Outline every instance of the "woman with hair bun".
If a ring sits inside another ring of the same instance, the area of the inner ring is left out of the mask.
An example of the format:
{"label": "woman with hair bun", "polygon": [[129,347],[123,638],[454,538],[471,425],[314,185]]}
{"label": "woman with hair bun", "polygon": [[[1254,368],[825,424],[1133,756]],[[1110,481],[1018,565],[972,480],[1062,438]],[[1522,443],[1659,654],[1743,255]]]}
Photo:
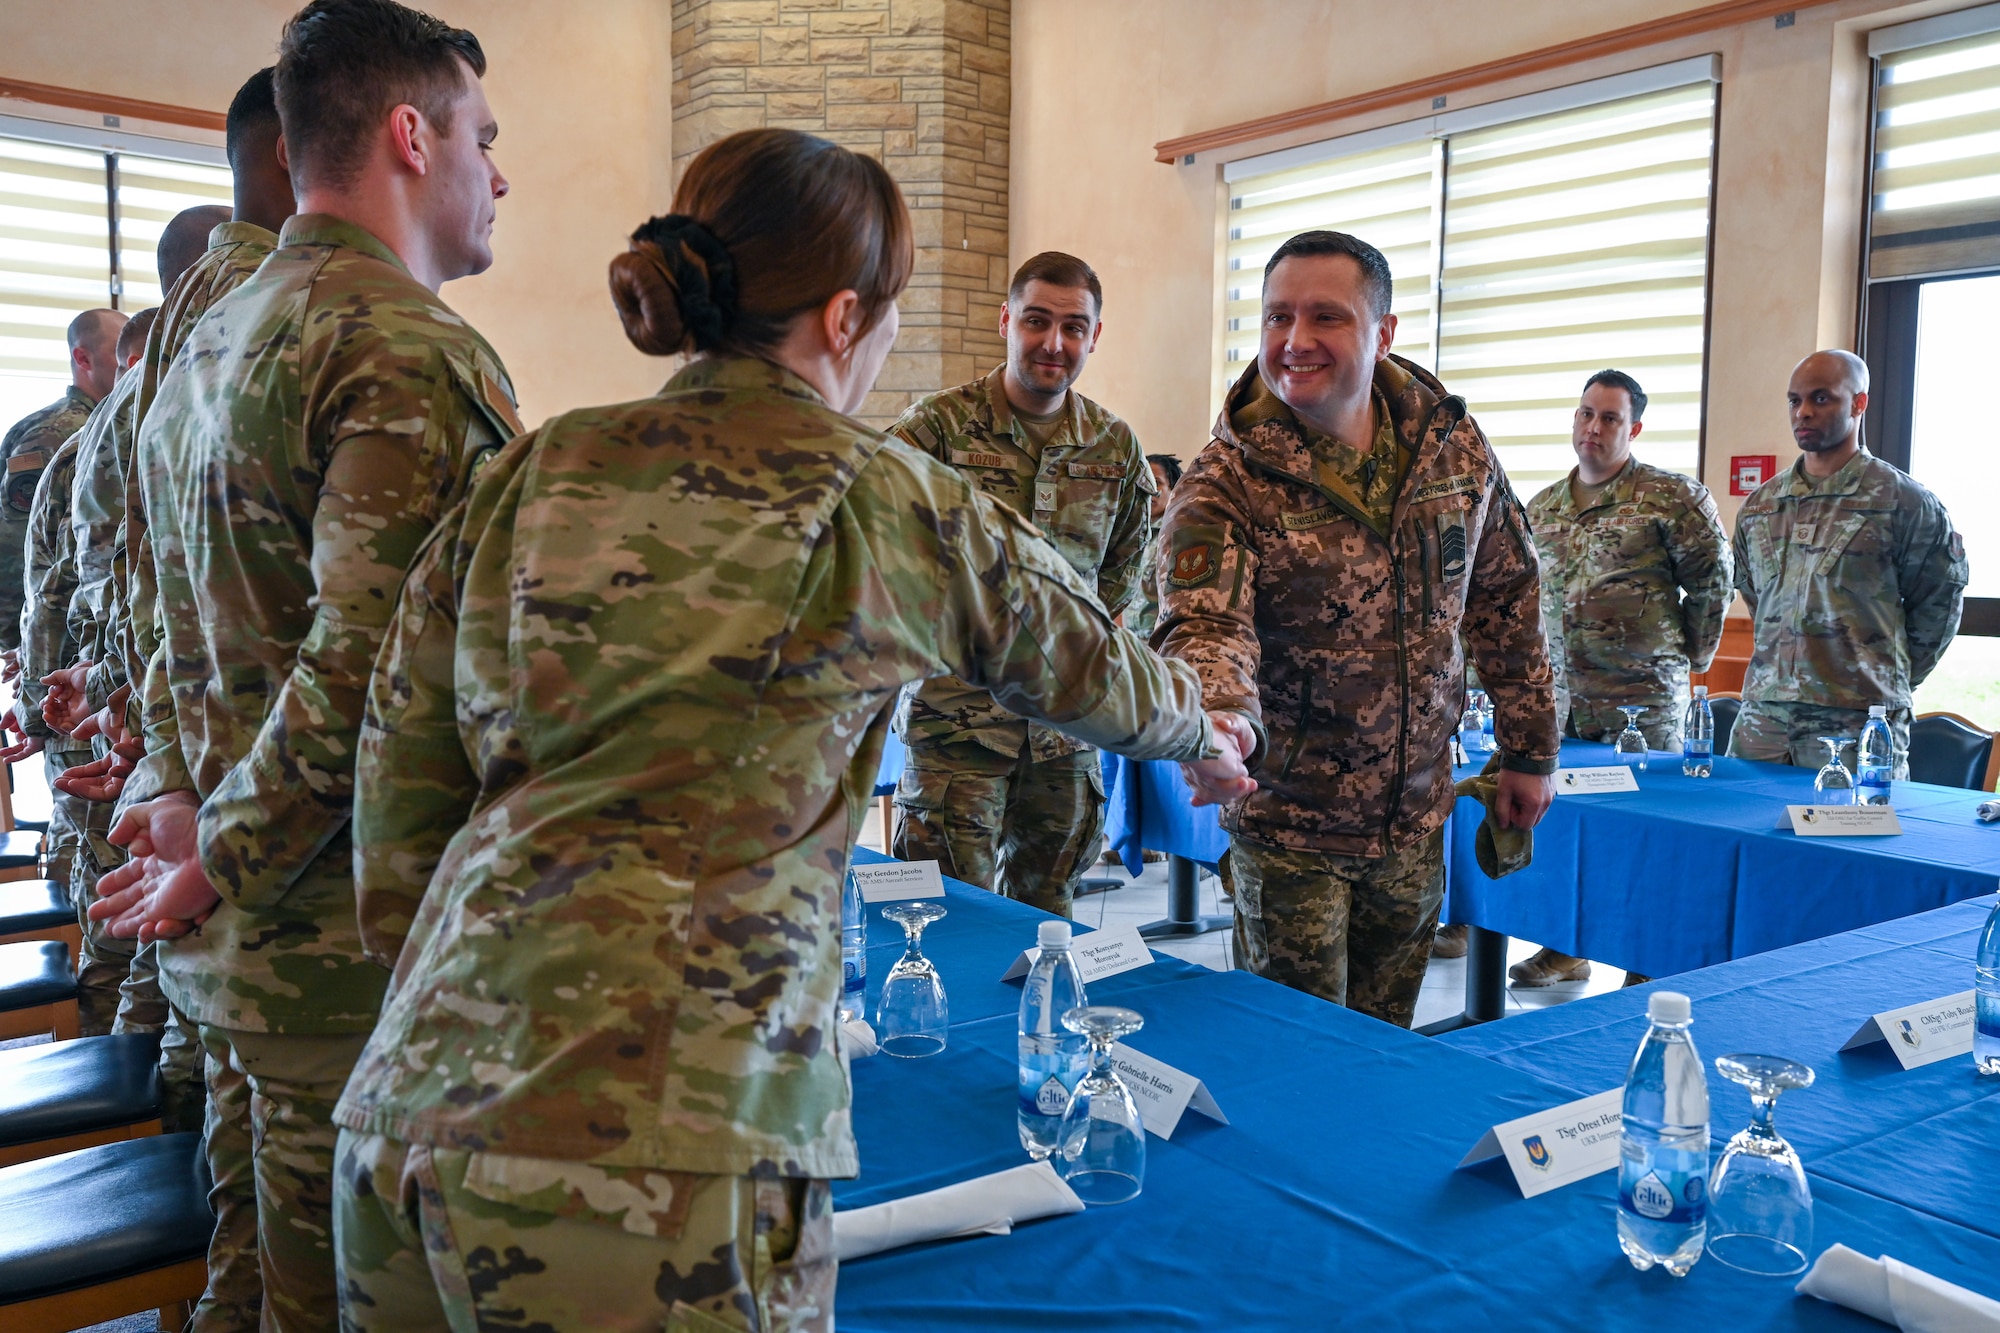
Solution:
{"label": "woman with hair bun", "polygon": [[1183,760],[1212,797],[1247,790],[1236,723],[1205,718],[1195,675],[1118,628],[1029,524],[974,491],[951,469],[853,420],[889,351],[914,252],[901,194],[878,163],[798,132],[757,129],[717,142],[690,164],[672,214],[646,222],[611,267],[611,289],[629,337],[646,352],[695,354],[654,398],[565,414],[498,451],[410,573],[374,682],[357,777],[356,868],[364,941],[394,976],[382,1020],[341,1101],[335,1201],[347,1328],[808,1329],[831,1327],[834,1280],[829,1181],[858,1172],[837,1029],[840,883],[874,783],[888,712],[902,684],[948,671],[990,687],[1008,705],[1122,754]]}

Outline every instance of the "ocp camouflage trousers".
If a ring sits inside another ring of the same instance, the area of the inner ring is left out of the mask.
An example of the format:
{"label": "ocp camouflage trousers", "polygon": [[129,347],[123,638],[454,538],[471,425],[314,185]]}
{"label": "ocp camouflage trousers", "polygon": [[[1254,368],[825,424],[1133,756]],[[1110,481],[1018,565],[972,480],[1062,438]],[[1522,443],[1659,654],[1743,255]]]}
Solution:
{"label": "ocp camouflage trousers", "polygon": [[[1617,705],[1587,702],[1572,697],[1568,724],[1568,732],[1582,739],[1612,743],[1625,728],[1627,718]],[[1637,719],[1638,727],[1651,749],[1676,753],[1682,751],[1684,730],[1683,724],[1684,706],[1666,704],[1646,707]]]}
{"label": "ocp camouflage trousers", "polygon": [[204,1052],[196,1026],[169,1003],[159,985],[157,943],[138,947],[122,985],[112,1032],[156,1034],[160,1037],[159,1072],[162,1089],[162,1120],[165,1133],[203,1128],[207,1090]]}
{"label": "ocp camouflage trousers", "polygon": [[[1827,764],[1827,747],[1818,741],[1821,736],[1839,736],[1857,743],[1842,749],[1843,764],[1852,772],[1858,765],[1858,738],[1869,717],[1867,711],[1791,702],[1745,701],[1732,730],[1728,753],[1732,757],[1817,769]],[[1887,717],[1897,757],[1894,779],[1907,781],[1911,715],[1908,708],[1889,709]]]}
{"label": "ocp camouflage trousers", "polygon": [[211,1196],[218,1222],[209,1257],[209,1287],[196,1316],[213,1306],[217,1327],[258,1327],[250,1312],[254,1276],[261,1294],[264,1333],[338,1329],[331,1180],[337,1132],[331,1111],[367,1040],[366,1034],[328,1035],[257,1033],[201,1025],[201,1039],[209,1057],[210,1101],[207,1147],[215,1188]]}
{"label": "ocp camouflage trousers", "polygon": [[534,1196],[562,1196],[561,1214],[502,1200],[491,1183],[473,1180],[472,1154],[341,1131],[336,1170],[335,1212],[343,1328],[350,1333],[408,1333],[412,1330],[592,1330],[681,1333],[831,1333],[836,1273],[830,1182],[819,1180],[647,1173],[650,1184],[668,1195],[663,1218],[647,1218],[637,1229],[560,1186]]}
{"label": "ocp camouflage trousers", "polygon": [[1443,834],[1441,830],[1410,849],[1375,858],[1285,849],[1233,835],[1225,866],[1225,885],[1235,902],[1234,952],[1237,967],[1399,1026],[1410,1026],[1428,962],[1444,891]]}
{"label": "ocp camouflage trousers", "polygon": [[936,859],[943,873],[1061,916],[1070,917],[1074,893],[1098,847],[1104,824],[1102,775],[1098,753],[1089,750],[1035,762],[1026,752],[1017,758],[1002,755],[975,742],[958,741],[912,747],[897,792],[892,854],[902,860]]}

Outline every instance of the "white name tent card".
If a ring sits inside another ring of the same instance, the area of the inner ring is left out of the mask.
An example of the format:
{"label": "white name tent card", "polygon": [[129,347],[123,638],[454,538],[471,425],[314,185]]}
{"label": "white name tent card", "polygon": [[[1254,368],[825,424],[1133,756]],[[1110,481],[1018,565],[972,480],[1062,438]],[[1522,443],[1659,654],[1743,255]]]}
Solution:
{"label": "white name tent card", "polygon": [[938,861],[932,860],[853,865],[851,869],[865,902],[871,904],[926,898],[940,898],[946,896]]}
{"label": "white name tent card", "polygon": [[1779,828],[1789,827],[1796,835],[1821,837],[1898,835],[1903,832],[1894,808],[1887,805],[1843,806],[1787,805],[1785,821],[1781,821]]}
{"label": "white name tent card", "polygon": [[1633,769],[1622,764],[1612,766],[1558,769],[1554,775],[1555,791],[1557,795],[1577,795],[1616,792],[1634,792],[1639,790]]}
{"label": "white name tent card", "polygon": [[1972,1051],[1975,1039],[1975,993],[1969,990],[1951,996],[1879,1013],[1866,1020],[1841,1050],[1851,1050],[1885,1040],[1905,1071]]}
{"label": "white name tent card", "polygon": [[1612,1168],[1618,1164],[1623,1091],[1622,1087],[1493,1126],[1459,1163],[1460,1169],[1504,1154],[1524,1197],[1532,1197]]}
{"label": "white name tent card", "polygon": [[1112,1046],[1112,1060],[1125,1084],[1132,1092],[1146,1130],[1163,1139],[1170,1138],[1184,1113],[1190,1108],[1224,1125],[1229,1123],[1213,1096],[1200,1079],[1141,1053],[1122,1043]]}
{"label": "white name tent card", "polygon": [[[1137,925],[1109,930],[1103,930],[1073,936],[1071,950],[1085,985],[1097,980],[1145,966],[1153,961],[1153,954],[1141,936]],[[1041,954],[1038,945],[1026,950],[1015,959],[1000,980],[1007,981],[1025,977]]]}

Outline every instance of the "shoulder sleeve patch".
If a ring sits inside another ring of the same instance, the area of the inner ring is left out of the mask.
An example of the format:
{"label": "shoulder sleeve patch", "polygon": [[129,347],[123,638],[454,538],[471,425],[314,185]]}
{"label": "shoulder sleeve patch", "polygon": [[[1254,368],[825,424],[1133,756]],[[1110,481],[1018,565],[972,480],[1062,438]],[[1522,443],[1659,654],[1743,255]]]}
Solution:
{"label": "shoulder sleeve patch", "polygon": [[1180,588],[1192,588],[1214,582],[1219,575],[1222,552],[1226,542],[1226,534],[1219,525],[1199,524],[1178,528],[1172,533],[1171,558],[1168,573],[1170,584]]}

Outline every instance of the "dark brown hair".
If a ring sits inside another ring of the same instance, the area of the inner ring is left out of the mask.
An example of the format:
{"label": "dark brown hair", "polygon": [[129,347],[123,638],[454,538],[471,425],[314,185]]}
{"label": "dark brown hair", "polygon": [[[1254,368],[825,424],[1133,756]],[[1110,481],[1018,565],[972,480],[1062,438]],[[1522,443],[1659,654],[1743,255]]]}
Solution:
{"label": "dark brown hair", "polygon": [[612,294],[629,339],[641,350],[658,356],[691,350],[770,357],[798,316],[850,288],[860,296],[864,332],[880,321],[909,280],[914,260],[912,227],[900,190],[879,162],[800,131],[767,128],[741,131],[711,145],[692,160],[675,196],[676,213],[651,219],[632,234],[630,249],[609,265]]}
{"label": "dark brown hair", "polygon": [[121,329],[114,353],[121,364],[141,350],[159,312],[157,307],[150,307],[136,312]]}
{"label": "dark brown hair", "polygon": [[1042,281],[1055,286],[1071,288],[1083,287],[1088,289],[1093,299],[1095,317],[1101,317],[1103,305],[1102,285],[1093,269],[1083,260],[1063,252],[1045,251],[1026,260],[1015,273],[1009,287],[1009,301],[1019,301],[1030,281]]}
{"label": "dark brown hair", "polygon": [[273,86],[293,179],[298,185],[344,185],[352,180],[369,152],[378,121],[397,105],[414,106],[442,135],[451,133],[451,113],[464,85],[460,62],[482,77],[487,64],[479,41],[472,33],[390,0],[311,0],[283,28]]}
{"label": "dark brown hair", "polygon": [[1327,230],[1314,230],[1295,235],[1279,246],[1269,258],[1263,272],[1266,286],[1272,273],[1283,259],[1294,257],[1343,256],[1353,260],[1361,270],[1365,297],[1369,304],[1371,315],[1378,321],[1391,313],[1393,302],[1393,277],[1384,255],[1371,244],[1351,234]]}

